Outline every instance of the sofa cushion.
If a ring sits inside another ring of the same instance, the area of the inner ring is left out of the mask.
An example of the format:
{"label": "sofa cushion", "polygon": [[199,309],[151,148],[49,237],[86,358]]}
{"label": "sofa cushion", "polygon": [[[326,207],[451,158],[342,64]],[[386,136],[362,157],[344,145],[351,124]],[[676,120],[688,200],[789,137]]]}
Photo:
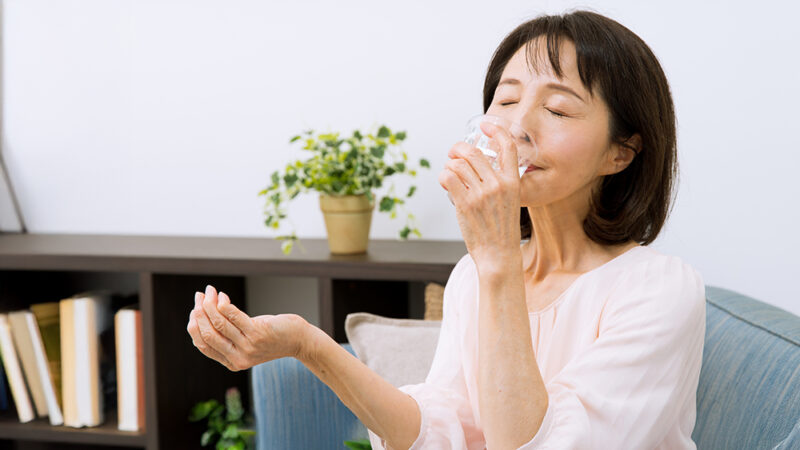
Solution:
{"label": "sofa cushion", "polygon": [[345,333],[357,357],[375,372],[396,387],[424,382],[432,363],[438,341],[441,321],[429,320],[389,318],[365,312],[349,313],[345,321]]}
{"label": "sofa cushion", "polygon": [[707,314],[706,333],[697,398],[697,420],[692,436],[699,449],[760,448],[780,450],[800,448],[800,350],[800,318],[786,311],[729,290],[706,286]]}
{"label": "sofa cushion", "polygon": [[[251,371],[253,406],[256,422],[256,449],[261,450],[286,449],[345,449],[344,440],[368,439],[367,429],[357,417],[346,407],[332,390],[296,359],[287,357],[274,360],[254,366]],[[354,355],[350,345],[345,343],[341,346]]]}

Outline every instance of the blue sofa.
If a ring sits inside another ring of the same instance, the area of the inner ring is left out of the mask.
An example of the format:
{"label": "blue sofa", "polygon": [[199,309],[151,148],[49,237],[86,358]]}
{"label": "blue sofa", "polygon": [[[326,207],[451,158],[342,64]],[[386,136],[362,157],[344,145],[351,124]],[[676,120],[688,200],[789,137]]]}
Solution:
{"label": "blue sofa", "polygon": [[[707,327],[697,401],[697,421],[692,437],[699,449],[766,449],[779,450],[800,449],[800,318],[783,310],[729,290],[707,286]],[[256,422],[256,441],[258,450],[299,449],[346,449],[342,441],[368,438],[366,428],[350,410],[346,408],[331,390],[295,359],[283,358],[254,367],[251,373],[253,400]],[[349,344],[341,344],[349,351],[354,354]]]}

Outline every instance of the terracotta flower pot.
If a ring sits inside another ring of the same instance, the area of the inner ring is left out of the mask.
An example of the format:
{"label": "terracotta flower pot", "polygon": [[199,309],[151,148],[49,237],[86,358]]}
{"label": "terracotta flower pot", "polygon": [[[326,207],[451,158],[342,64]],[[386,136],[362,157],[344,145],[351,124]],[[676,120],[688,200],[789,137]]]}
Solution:
{"label": "terracotta flower pot", "polygon": [[332,196],[320,193],[319,199],[325,222],[327,233],[327,238],[330,252],[334,254],[351,254],[366,253],[372,216],[375,205],[374,201],[370,203],[365,194],[357,195]]}

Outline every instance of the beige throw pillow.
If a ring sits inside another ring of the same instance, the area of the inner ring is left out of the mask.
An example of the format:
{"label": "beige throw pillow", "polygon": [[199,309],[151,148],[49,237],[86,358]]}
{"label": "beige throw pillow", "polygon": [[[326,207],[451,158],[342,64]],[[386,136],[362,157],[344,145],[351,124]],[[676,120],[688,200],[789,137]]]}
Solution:
{"label": "beige throw pillow", "polygon": [[390,318],[363,312],[348,314],[345,321],[345,331],[347,338],[358,358],[374,371],[396,387],[408,384],[415,384],[424,382],[430,369],[438,342],[441,321],[427,320]]}

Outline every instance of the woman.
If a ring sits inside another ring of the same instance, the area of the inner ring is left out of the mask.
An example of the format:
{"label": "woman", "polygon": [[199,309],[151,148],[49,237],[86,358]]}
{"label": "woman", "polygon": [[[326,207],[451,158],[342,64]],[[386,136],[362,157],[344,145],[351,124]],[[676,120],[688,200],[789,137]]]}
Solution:
{"label": "woman", "polygon": [[445,287],[442,328],[432,367],[425,382],[394,388],[316,328],[294,314],[249,318],[210,286],[197,296],[188,327],[197,348],[234,371],[283,356],[296,356],[338,395],[368,428],[373,448],[451,449],[550,448],[696,448],[691,439],[705,327],[705,289],[701,275],[678,257],[665,255],[647,247],[658,235],[667,217],[677,171],[675,117],[668,83],[655,56],[641,39],[617,22],[592,12],[578,11],[560,16],[542,16],[520,25],[503,40],[490,63],[484,87],[484,111],[515,121],[534,134],[540,152],[533,170],[518,177],[516,147],[505,129],[484,124],[484,131],[501,142],[500,169],[495,172],[477,148],[463,142],[453,146],[438,182],[451,194],[468,252],[457,263]]}

